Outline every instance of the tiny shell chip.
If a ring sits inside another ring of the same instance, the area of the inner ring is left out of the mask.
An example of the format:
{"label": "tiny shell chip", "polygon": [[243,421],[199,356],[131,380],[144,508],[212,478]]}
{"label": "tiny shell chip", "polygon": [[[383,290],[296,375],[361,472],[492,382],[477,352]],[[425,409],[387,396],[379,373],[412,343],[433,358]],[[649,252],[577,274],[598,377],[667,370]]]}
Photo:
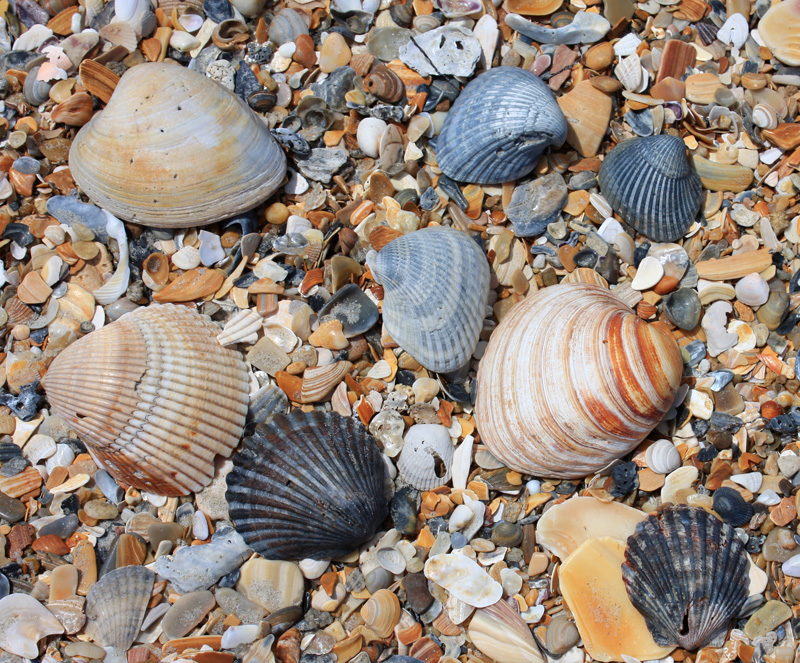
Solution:
{"label": "tiny shell chip", "polygon": [[491,69],[470,81],[458,97],[449,112],[436,144],[436,155],[440,167],[447,176],[458,181],[487,184],[509,182],[525,176],[534,168],[542,152],[550,146],[560,146],[567,137],[566,121],[550,89],[537,76],[521,68],[502,66]]}
{"label": "tiny shell chip", "polygon": [[583,497],[579,496],[553,506],[546,510],[536,525],[536,542],[564,561],[587,540],[600,537],[607,537],[624,542],[634,533],[637,524],[646,518],[646,513],[618,502],[604,502],[592,496]]}
{"label": "tiny shell chip", "polygon": [[34,659],[38,657],[39,653],[38,641],[46,636],[63,633],[64,629],[62,625],[50,611],[30,595],[14,593],[0,599],[0,648],[12,654],[28,659]]}
{"label": "tiny shell chip", "polygon": [[438,424],[415,424],[409,429],[405,436],[403,448],[398,459],[398,469],[402,477],[416,488],[420,490],[429,490],[448,483],[450,479],[454,451],[447,428]]}
{"label": "tiny shell chip", "polygon": [[758,31],[760,37],[776,58],[785,64],[792,66],[800,66],[800,0],[783,0],[772,5],[759,22]]}
{"label": "tiny shell chip", "polygon": [[489,606],[497,602],[502,596],[503,591],[502,586],[484,571],[476,562],[461,553],[435,555],[429,558],[424,567],[424,575],[430,580],[441,586],[457,599],[473,607],[480,608]]}

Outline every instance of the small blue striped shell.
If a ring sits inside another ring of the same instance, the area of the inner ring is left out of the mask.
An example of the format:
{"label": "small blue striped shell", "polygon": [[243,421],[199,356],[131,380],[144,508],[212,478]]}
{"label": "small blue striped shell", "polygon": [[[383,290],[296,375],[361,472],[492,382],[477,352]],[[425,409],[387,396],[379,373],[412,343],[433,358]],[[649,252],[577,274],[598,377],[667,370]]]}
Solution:
{"label": "small blue striped shell", "polygon": [[659,135],[631,139],[621,143],[608,154],[600,168],[599,181],[601,191],[613,208],[631,226],[650,239],[660,242],[672,242],[682,237],[690,227],[699,210],[702,192],[700,179],[687,158],[684,144],[681,139],[670,135]]}
{"label": "small blue striped shell", "polygon": [[429,227],[401,236],[388,244],[377,254],[371,253],[366,260],[376,281],[384,286],[383,321],[391,337],[425,367],[433,371],[445,373],[459,369],[468,362],[477,344],[483,321],[488,298],[490,271],[483,251],[467,234],[447,227]]}
{"label": "small blue striped shell", "polygon": [[451,108],[436,144],[436,153],[439,166],[448,177],[458,181],[486,184],[509,182],[525,176],[534,168],[542,152],[549,146],[559,146],[564,142],[567,132],[566,121],[550,89],[536,76],[530,72],[516,67],[503,66],[491,69],[477,77],[466,86]]}

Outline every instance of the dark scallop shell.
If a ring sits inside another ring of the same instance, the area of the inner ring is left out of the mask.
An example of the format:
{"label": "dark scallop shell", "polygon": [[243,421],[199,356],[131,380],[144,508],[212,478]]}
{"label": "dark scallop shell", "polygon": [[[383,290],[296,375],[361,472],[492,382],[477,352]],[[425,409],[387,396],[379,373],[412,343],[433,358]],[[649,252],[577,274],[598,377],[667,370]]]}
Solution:
{"label": "dark scallop shell", "polygon": [[599,183],[602,192],[615,211],[619,213],[625,221],[642,234],[655,241],[666,242],[676,241],[684,235],[696,217],[700,206],[702,191],[701,181],[687,157],[684,142],[679,138],[668,134],[630,139],[621,143],[605,157],[599,173]]}
{"label": "dark scallop shell", "polygon": [[307,558],[331,559],[343,556],[369,541],[388,515],[387,472],[376,442],[358,422],[330,412],[316,411],[306,413],[297,411],[287,415],[276,415],[268,424],[257,426],[254,435],[245,438],[243,447],[233,458],[234,469],[227,475],[227,498],[230,516],[236,529],[250,547],[267,559],[296,560]]}
{"label": "dark scallop shell", "polygon": [[486,184],[509,182],[527,175],[535,166],[541,153],[548,147],[561,145],[566,138],[567,124],[551,90],[535,74],[516,67],[502,66],[488,70],[466,85],[448,113],[436,145],[436,153],[439,166],[448,177],[458,181]]}
{"label": "dark scallop shell", "polygon": [[641,612],[656,643],[663,646],[677,646],[695,651],[726,632],[732,619],[739,613],[748,595],[748,558],[743,545],[731,527],[702,509],[682,505],[669,507],[639,523],[634,534],[628,538],[622,573],[629,597],[636,608]]}

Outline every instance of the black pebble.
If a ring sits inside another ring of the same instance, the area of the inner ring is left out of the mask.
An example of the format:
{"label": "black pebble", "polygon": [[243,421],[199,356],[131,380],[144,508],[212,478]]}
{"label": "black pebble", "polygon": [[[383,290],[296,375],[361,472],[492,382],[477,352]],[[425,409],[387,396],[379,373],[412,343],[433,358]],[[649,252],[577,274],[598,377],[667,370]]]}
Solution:
{"label": "black pebble", "polygon": [[637,468],[633,462],[622,462],[613,467],[611,473],[614,480],[614,485],[610,491],[611,495],[615,497],[623,497],[631,492],[638,484]]}

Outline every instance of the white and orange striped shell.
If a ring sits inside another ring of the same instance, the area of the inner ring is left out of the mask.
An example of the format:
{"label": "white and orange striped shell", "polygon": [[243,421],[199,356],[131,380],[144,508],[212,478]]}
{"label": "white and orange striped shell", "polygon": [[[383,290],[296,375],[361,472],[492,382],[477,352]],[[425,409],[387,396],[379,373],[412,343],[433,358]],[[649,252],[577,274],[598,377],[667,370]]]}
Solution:
{"label": "white and orange striped shell", "polygon": [[562,284],[541,289],[512,308],[494,331],[479,366],[475,419],[481,437],[494,455],[509,467],[526,473],[545,477],[578,478],[596,471],[635,448],[658,423],[671,406],[681,380],[683,366],[678,346],[662,323],[647,324],[611,292],[599,286],[584,284]]}
{"label": "white and orange striped shell", "polygon": [[215,456],[229,456],[238,443],[243,430],[249,397],[248,368],[238,351],[222,347],[215,339],[220,330],[207,318],[184,306],[157,304],[128,313],[115,322],[85,336],[63,350],[51,364],[43,382],[52,409],[78,432],[96,460],[120,482],[161,495],[180,495],[199,490],[213,479]]}

